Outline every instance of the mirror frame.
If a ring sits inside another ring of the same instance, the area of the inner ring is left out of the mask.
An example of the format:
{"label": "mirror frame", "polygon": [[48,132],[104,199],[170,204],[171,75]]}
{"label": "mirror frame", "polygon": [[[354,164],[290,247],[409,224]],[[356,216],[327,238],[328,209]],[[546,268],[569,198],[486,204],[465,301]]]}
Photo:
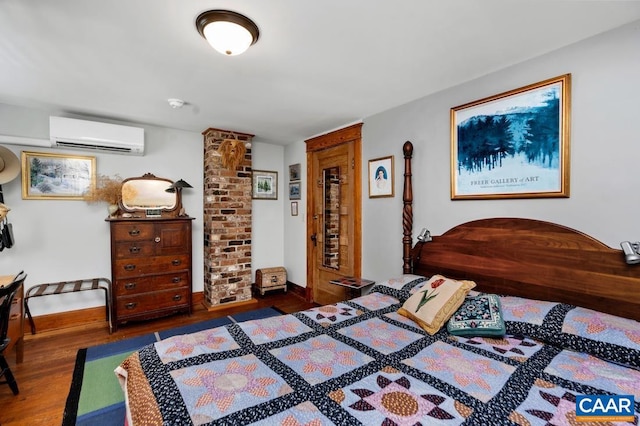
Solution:
{"label": "mirror frame", "polygon": [[126,206],[123,200],[124,196],[125,184],[132,181],[150,181],[155,183],[160,182],[166,182],[166,187],[162,185],[163,196],[166,189],[170,187],[174,182],[169,179],[156,177],[153,173],[147,173],[142,176],[128,178],[123,180],[122,185],[123,195],[119,203],[120,209],[126,213],[134,213],[142,211],[144,212],[148,210],[160,210],[162,216],[168,216],[170,217],[177,216],[180,208],[181,208],[181,191],[176,191],[173,193],[167,193],[175,196],[175,202],[173,207],[169,208],[164,207],[162,208],[155,208],[148,206],[136,206],[135,203],[128,203]]}

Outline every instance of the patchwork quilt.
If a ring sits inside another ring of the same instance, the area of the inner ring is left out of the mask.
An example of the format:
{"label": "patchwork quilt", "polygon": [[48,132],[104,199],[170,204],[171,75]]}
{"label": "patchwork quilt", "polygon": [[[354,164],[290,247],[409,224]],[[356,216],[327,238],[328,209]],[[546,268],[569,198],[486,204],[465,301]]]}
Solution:
{"label": "patchwork quilt", "polygon": [[452,336],[444,327],[432,337],[396,310],[427,280],[423,277],[407,275],[377,285],[366,296],[293,314],[232,324],[187,335],[176,336],[145,347],[128,358],[116,370],[126,395],[128,424],[202,425],[211,424],[246,425],[326,425],[576,425],[576,396],[581,395],[633,395],[635,399],[633,421],[625,424],[638,424],[640,409],[640,323],[569,305],[509,297],[500,298],[506,329],[506,336],[480,337]]}

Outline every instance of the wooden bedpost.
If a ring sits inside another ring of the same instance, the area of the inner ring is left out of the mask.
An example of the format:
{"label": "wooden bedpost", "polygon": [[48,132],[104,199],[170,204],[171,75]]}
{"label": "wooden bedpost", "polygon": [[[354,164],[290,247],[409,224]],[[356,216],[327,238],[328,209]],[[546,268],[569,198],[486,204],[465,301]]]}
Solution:
{"label": "wooden bedpost", "polygon": [[413,199],[412,188],[412,180],[411,161],[413,150],[412,142],[408,141],[403,144],[404,161],[404,165],[403,212],[403,274],[408,274],[412,272],[411,252],[412,244],[412,228],[413,222],[412,203]]}

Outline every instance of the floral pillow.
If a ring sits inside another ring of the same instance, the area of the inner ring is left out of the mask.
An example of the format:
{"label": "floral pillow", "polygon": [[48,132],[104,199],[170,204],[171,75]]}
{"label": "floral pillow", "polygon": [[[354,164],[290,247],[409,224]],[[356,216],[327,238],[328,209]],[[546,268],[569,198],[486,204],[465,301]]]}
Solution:
{"label": "floral pillow", "polygon": [[441,275],[435,275],[426,282],[422,288],[406,300],[403,305],[398,311],[398,313],[413,320],[428,333],[432,335],[438,332],[443,325],[460,306],[471,289],[475,287],[475,283],[471,281],[459,281],[447,278]]}
{"label": "floral pillow", "polygon": [[467,297],[461,306],[448,321],[447,325],[447,329],[452,335],[463,336],[503,336],[505,333],[505,325],[501,309],[500,298],[494,294],[485,294],[472,297]]}

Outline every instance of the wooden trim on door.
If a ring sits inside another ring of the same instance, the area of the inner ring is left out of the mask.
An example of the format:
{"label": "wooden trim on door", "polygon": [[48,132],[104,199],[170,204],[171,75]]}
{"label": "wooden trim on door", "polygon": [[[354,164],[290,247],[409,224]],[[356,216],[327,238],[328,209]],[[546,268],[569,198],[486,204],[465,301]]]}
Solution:
{"label": "wooden trim on door", "polygon": [[307,249],[307,301],[313,302],[313,272],[311,266],[314,261],[313,250],[310,239],[314,229],[312,216],[314,201],[313,194],[314,178],[317,165],[314,161],[314,152],[334,147],[343,144],[353,142],[354,146],[353,162],[354,180],[353,190],[356,207],[354,213],[354,275],[361,276],[362,266],[362,160],[362,149],[361,130],[363,123],[358,123],[347,127],[306,140],[307,164],[307,203],[306,207],[307,215],[306,227]]}

